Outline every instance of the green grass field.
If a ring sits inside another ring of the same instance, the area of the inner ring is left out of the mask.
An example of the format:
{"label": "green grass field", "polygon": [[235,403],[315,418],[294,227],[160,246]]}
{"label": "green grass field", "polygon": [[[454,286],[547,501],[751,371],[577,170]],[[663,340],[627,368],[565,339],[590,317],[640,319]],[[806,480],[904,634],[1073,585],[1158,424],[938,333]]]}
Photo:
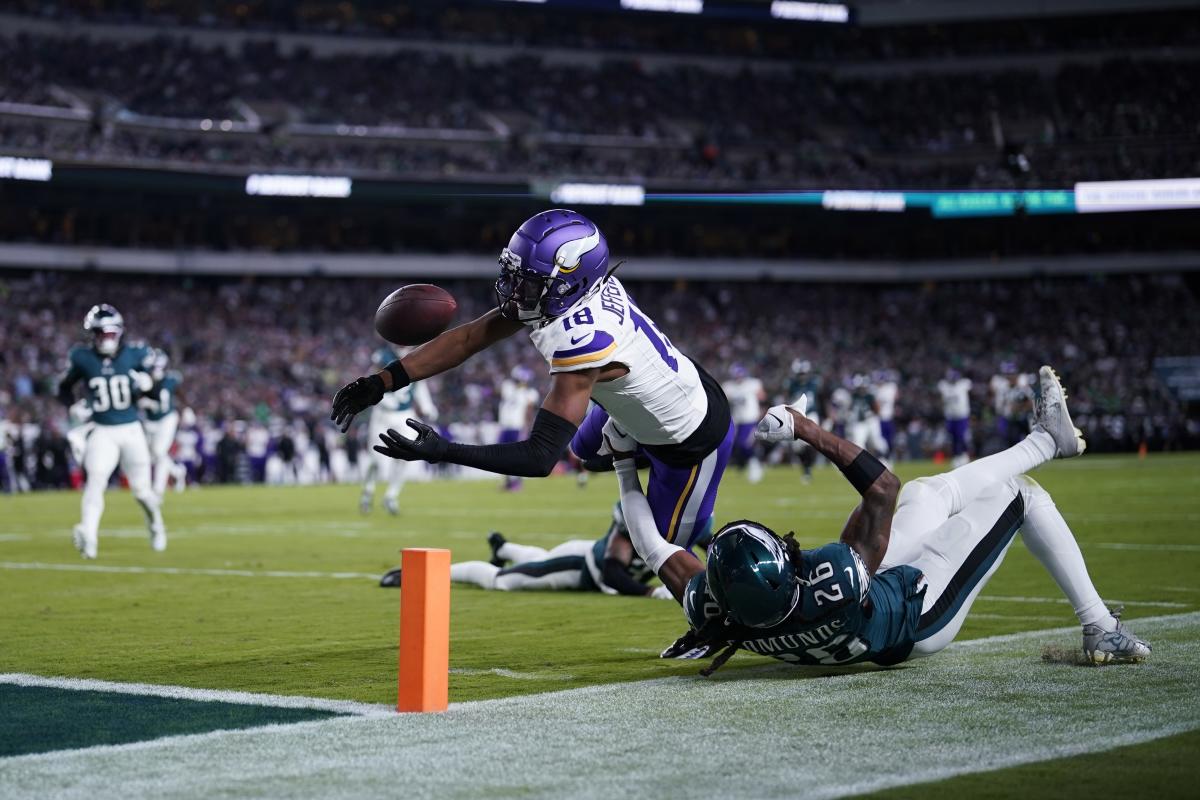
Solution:
{"label": "green grass field", "polygon": [[[79,494],[52,493],[0,498],[0,672],[304,696],[386,704],[395,702],[398,591],[378,588],[373,576],[395,565],[402,546],[449,546],[456,560],[487,557],[486,532],[499,528],[513,541],[541,545],[603,534],[616,488],[611,476],[599,475],[582,491],[565,477],[528,482],[522,493],[506,494],[493,482],[441,482],[406,486],[400,517],[358,514],[356,487],[206,488],[167,497],[164,509],[171,537],[166,553],[151,553],[137,507],[126,492],[109,492],[97,562],[83,562],[70,544],[70,529],[78,517]],[[661,661],[655,654],[685,629],[678,606],[668,602],[575,593],[501,593],[456,586],[452,595],[451,702],[540,695],[513,709],[554,708],[553,692],[666,678],[670,681],[629,686],[634,697],[646,686],[683,687],[690,703],[752,703],[757,694],[817,692],[831,681],[853,681],[862,703],[876,712],[905,712],[904,683],[920,677],[911,692],[939,681],[939,657],[902,670],[835,672],[777,668],[771,660],[739,654],[710,682],[695,677],[699,663]],[[1127,621],[1200,612],[1200,456],[1159,456],[1146,459],[1094,457],[1050,465],[1037,472],[1079,537],[1095,580],[1104,598],[1125,603]],[[1065,680],[1055,697],[1072,699],[1058,713],[1069,715],[1111,692],[1129,696],[1142,733],[1119,762],[1121,770],[1143,771],[1155,795],[1193,796],[1196,760],[1173,758],[1200,745],[1199,670],[1188,656],[1200,646],[1200,623],[1185,617],[1165,625],[1151,665],[1097,669],[1042,665],[1040,640],[1016,638],[948,657],[944,673],[968,687],[1009,673]],[[754,487],[736,472],[725,477],[716,518],[754,517],[813,546],[836,538],[855,496],[835,470],[821,470],[811,486],[801,486],[795,471],[775,470]],[[1007,761],[981,761],[979,770],[949,768],[948,790],[982,796],[1062,794],[1087,787],[1110,755],[1088,753],[1126,743],[1086,744],[1097,732],[1121,733],[1126,719],[1100,705],[1093,725],[1070,730],[1079,748],[1048,741],[1046,761],[984,772]],[[1039,564],[1017,543],[974,607],[959,640],[1073,626],[1071,609]],[[966,725],[971,714],[983,712],[1003,717],[1026,704],[1029,720],[1044,718],[1037,692],[982,697],[940,722]],[[689,726],[688,715],[666,707],[656,719],[653,701],[627,714],[674,740]],[[719,733],[771,749],[778,742],[732,713]],[[29,761],[0,761],[0,786],[41,793],[22,777]],[[582,793],[561,782],[553,792],[528,778],[496,783],[517,794]],[[841,791],[794,791],[793,795],[830,796],[892,786],[884,778],[845,783]],[[0,718],[0,744],[24,732],[8,717]],[[971,718],[971,741],[989,742],[989,726]],[[1076,632],[1049,634],[1048,643],[1077,647]],[[921,795],[932,788],[911,777],[902,795]],[[1158,717],[1141,713],[1147,698],[1166,701]],[[927,464],[898,470],[906,480],[935,469]],[[501,703],[463,706],[464,714],[509,707]],[[919,755],[924,743],[907,743]]]}

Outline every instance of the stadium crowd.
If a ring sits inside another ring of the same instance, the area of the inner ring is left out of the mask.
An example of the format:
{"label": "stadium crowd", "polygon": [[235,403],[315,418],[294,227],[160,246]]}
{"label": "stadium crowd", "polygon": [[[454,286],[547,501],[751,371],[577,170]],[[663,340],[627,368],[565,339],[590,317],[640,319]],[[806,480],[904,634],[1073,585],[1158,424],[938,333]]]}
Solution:
{"label": "stadium crowd", "polygon": [[[906,71],[853,75],[805,64],[715,69],[695,62],[651,67],[635,57],[548,65],[542,56],[514,51],[499,62],[399,46],[385,53],[317,54],[301,47],[287,53],[269,39],[229,49],[169,36],[130,40],[0,33],[0,101],[88,109],[89,121],[48,121],[34,116],[0,121],[0,146],[14,154],[97,161],[331,170],[420,178],[568,175],[673,182],[700,180],[734,185],[863,188],[1057,188],[1079,180],[1185,176],[1200,171],[1200,112],[1194,98],[1200,72],[1194,59],[1112,56],[1104,62],[1059,62],[1039,67],[983,66],[971,71]],[[367,125],[468,132],[494,139],[463,147],[376,134],[360,139]],[[131,122],[132,114],[211,123],[207,133]],[[221,133],[221,120],[256,120],[253,133]],[[294,122],[331,126],[324,136],[291,127]]]}
{"label": "stadium crowd", "polygon": [[1071,52],[1156,47],[1168,41],[1180,46],[1200,44],[1200,16],[1181,10],[1030,19],[998,19],[889,26],[830,25],[673,15],[598,13],[534,4],[534,8],[485,0],[450,3],[395,0],[161,0],[149,4],[141,0],[14,0],[6,5],[13,11],[68,23],[134,23],[158,26],[196,26],[204,29],[333,34],[341,36],[384,36],[391,39],[674,53],[812,61],[945,58],[1013,53],[1038,54],[1050,50]]}
{"label": "stadium crowd", "polygon": [[[895,426],[906,433],[895,456],[925,458],[946,450],[937,382],[951,368],[972,380],[971,405],[976,454],[992,448],[995,425],[987,384],[1005,361],[1027,374],[1044,362],[1056,364],[1071,389],[1076,418],[1096,450],[1168,449],[1200,446],[1200,417],[1172,395],[1153,372],[1156,357],[1195,355],[1200,336],[1200,305],[1190,284],[1176,274],[1150,276],[893,285],[666,283],[628,282],[633,294],[684,350],[723,380],[737,363],[762,380],[773,401],[784,400],[794,361],[808,359],[822,381],[821,412],[835,418],[829,395],[855,377],[886,369],[899,375]],[[344,381],[370,369],[372,352],[382,343],[370,332],[370,310],[393,286],[381,280],[187,278],[108,274],[77,275],[45,271],[0,273],[0,300],[7,313],[0,335],[0,438],[30,485],[59,485],[68,478],[65,410],[54,400],[54,385],[68,348],[82,339],[81,318],[94,301],[110,302],[124,313],[129,340],[142,339],[166,350],[184,376],[183,399],[195,421],[186,421],[205,481],[262,480],[267,452],[294,451],[302,479],[347,477],[363,447],[364,424],[347,440],[326,421],[329,399]],[[520,335],[430,383],[443,427],[458,439],[489,439],[494,433],[499,384],[519,363],[533,368],[543,390],[546,370]],[[483,312],[491,302],[489,286],[481,281],[441,281],[459,299],[461,320]]]}

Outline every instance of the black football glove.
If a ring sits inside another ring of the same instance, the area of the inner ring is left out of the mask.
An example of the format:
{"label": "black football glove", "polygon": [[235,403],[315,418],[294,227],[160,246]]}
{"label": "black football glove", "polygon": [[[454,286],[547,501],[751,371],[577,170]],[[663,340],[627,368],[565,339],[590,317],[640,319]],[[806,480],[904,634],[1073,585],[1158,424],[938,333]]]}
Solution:
{"label": "black football glove", "polygon": [[445,458],[449,444],[437,431],[424,423],[409,418],[405,423],[418,433],[415,439],[408,439],[393,429],[379,435],[384,445],[375,445],[374,450],[390,457],[407,461],[422,460],[437,464]]}
{"label": "black football glove", "polygon": [[695,631],[690,629],[660,653],[660,658],[667,659],[685,659],[692,660],[712,657],[726,643],[706,641]]}
{"label": "black football glove", "polygon": [[382,379],[376,374],[359,378],[343,387],[334,395],[330,417],[343,433],[347,431],[356,414],[380,402],[385,392]]}

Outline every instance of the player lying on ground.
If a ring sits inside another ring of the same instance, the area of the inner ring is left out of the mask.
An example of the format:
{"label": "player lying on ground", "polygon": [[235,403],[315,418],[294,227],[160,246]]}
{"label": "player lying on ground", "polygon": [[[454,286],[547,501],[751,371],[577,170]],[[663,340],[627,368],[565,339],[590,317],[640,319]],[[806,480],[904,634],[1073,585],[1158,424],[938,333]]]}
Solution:
{"label": "player lying on ground", "polygon": [[[511,476],[547,476],[570,447],[581,460],[593,457],[601,444],[601,430],[610,415],[640,443],[651,464],[647,499],[659,529],[667,540],[689,548],[711,516],[717,489],[732,447],[733,431],[728,402],[718,383],[700,367],[676,349],[635,304],[609,266],[608,247],[599,229],[580,213],[557,209],[536,214],[520,227],[500,256],[501,273],[495,285],[499,306],[478,319],[445,332],[374,374],[354,380],[334,396],[331,418],[345,430],[357,413],[379,402],[385,394],[453,368],[492,345],[525,329],[551,369],[551,388],[535,418],[527,441],[474,447],[446,441],[433,428],[413,420],[406,424],[416,432],[415,440],[390,430],[376,450],[397,459],[455,463]],[[592,398],[598,405],[587,411]]]}
{"label": "player lying on ground", "polygon": [[[1141,660],[1150,654],[1150,646],[1129,632],[1107,608],[1091,582],[1075,538],[1047,492],[1024,474],[1052,458],[1078,456],[1086,446],[1070,419],[1061,385],[1049,366],[1039,373],[1033,432],[1015,446],[942,475],[914,480],[905,486],[872,455],[812,423],[799,411],[781,405],[770,409],[755,432],[763,441],[805,440],[835,464],[864,498],[851,514],[839,542],[802,552],[791,533],[782,538],[761,524],[746,520],[729,523],[714,536],[706,567],[659,536],[647,511],[633,461],[616,459],[625,515],[635,547],[684,607],[693,644],[719,643],[726,648],[705,673],[709,674],[740,648],[797,664],[844,665],[867,661],[887,666],[940,651],[954,639],[979,592],[999,566],[1017,531],[1068,597],[1083,627],[1083,653],[1096,662]],[[610,448],[622,455],[635,446],[611,426],[604,432]]]}
{"label": "player lying on ground", "polygon": [[68,408],[75,403],[75,385],[82,382],[94,426],[85,437],[83,466],[87,474],[81,504],[81,521],[73,530],[74,543],[84,558],[93,559],[97,557],[99,524],[105,507],[104,495],[110,478],[119,464],[128,481],[132,494],[144,511],[152,548],[156,551],[166,550],[167,539],[158,496],[154,493],[151,482],[151,456],[136,404],[139,395],[151,391],[154,383],[148,371],[152,368],[153,351],[142,343],[123,344],[123,318],[113,306],[101,303],[90,310],[84,321],[84,329],[92,338],[90,345],[76,345],[69,351],[67,368],[58,385],[57,397]]}
{"label": "player lying on ground", "polygon": [[[498,532],[492,532],[487,540],[493,554],[491,561],[470,561],[451,564],[451,581],[472,584],[488,590],[513,591],[536,590],[578,590],[669,599],[673,596],[662,586],[655,588],[646,585],[654,576],[634,550],[618,504],[613,509],[612,522],[604,535],[596,540],[569,540],[547,551],[543,548],[509,542]],[[381,587],[401,586],[401,569],[393,569],[382,577]]]}

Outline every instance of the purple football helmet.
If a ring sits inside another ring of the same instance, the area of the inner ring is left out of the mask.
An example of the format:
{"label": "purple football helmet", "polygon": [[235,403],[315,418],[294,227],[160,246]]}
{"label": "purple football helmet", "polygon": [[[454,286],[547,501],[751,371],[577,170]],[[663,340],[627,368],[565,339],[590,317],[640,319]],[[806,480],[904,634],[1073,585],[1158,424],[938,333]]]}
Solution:
{"label": "purple football helmet", "polygon": [[561,209],[552,209],[537,214],[522,224],[500,255],[501,274],[495,285],[500,312],[508,319],[528,324],[537,324],[560,316],[598,287],[608,274],[609,251],[604,237],[595,224],[577,212]]}

